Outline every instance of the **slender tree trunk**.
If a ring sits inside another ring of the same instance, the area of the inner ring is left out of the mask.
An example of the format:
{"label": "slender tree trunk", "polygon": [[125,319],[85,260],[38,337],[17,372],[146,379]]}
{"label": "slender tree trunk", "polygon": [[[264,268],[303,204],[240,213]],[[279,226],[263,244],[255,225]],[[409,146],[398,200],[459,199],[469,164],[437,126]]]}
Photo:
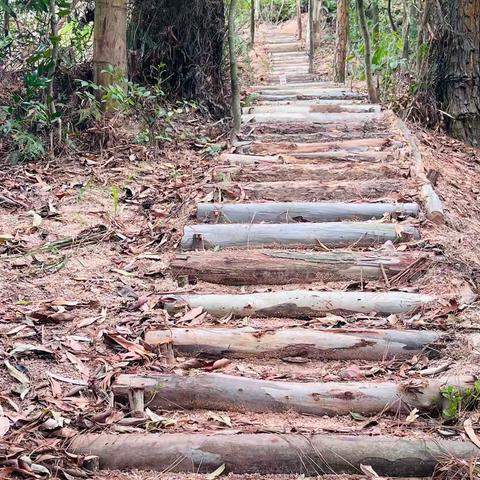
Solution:
{"label": "slender tree trunk", "polygon": [[402,52],[402,58],[406,60],[409,58],[410,50],[410,42],[409,42],[411,26],[411,9],[408,4],[408,0],[403,0],[403,14],[402,37],[402,41],[403,45]]}
{"label": "slender tree trunk", "polygon": [[[98,85],[107,86],[115,82],[119,76],[127,76],[127,56],[126,37],[127,17],[126,0],[97,0],[95,10],[94,35],[94,51],[93,55],[94,73],[94,80]],[[114,75],[105,71],[109,66],[113,67],[115,71]],[[105,109],[110,110],[114,109],[114,105],[107,105]]]}
{"label": "slender tree trunk", "polygon": [[303,37],[303,28],[301,10],[301,0],[296,0],[296,7],[297,25],[298,37],[300,41]]}
{"label": "slender tree trunk", "polygon": [[230,63],[231,91],[231,107],[233,123],[232,137],[236,137],[240,131],[241,127],[241,115],[240,92],[240,87],[238,73],[238,67],[235,49],[235,39],[236,33],[235,20],[237,9],[237,0],[231,0],[229,9],[228,32],[229,55]]}
{"label": "slender tree trunk", "polygon": [[393,32],[397,32],[397,27],[394,20],[392,12],[392,9],[391,0],[388,0],[387,7],[387,11],[390,25]]}
{"label": "slender tree trunk", "polygon": [[422,78],[422,68],[424,57],[423,45],[425,40],[425,34],[430,11],[432,2],[432,0],[423,0],[423,6],[421,16],[421,22],[420,22],[417,40],[416,65],[416,69],[418,78]]}
{"label": "slender tree trunk", "polygon": [[309,0],[309,10],[308,8],[309,16],[309,53],[310,59],[309,57],[310,62],[309,69],[310,73],[314,73],[314,57],[315,53],[314,18],[314,0]]}
{"label": "slender tree trunk", "polygon": [[254,2],[255,13],[255,17],[258,21],[261,17],[261,0],[253,0]]}
{"label": "slender tree trunk", "polygon": [[255,6],[256,1],[255,0],[251,0],[251,16],[250,23],[251,21],[250,28],[250,43],[252,48],[255,42],[255,25],[256,21]]}
{"label": "slender tree trunk", "polygon": [[480,146],[480,0],[439,0],[435,8],[431,8],[427,21],[428,31],[436,32],[430,41],[430,48],[426,60],[425,77],[425,83],[430,86],[441,109],[448,114],[445,118],[446,127],[449,134],[474,146]]}
{"label": "slender tree trunk", "polygon": [[378,0],[372,0],[371,7],[371,15],[373,27],[373,44],[377,46],[378,43],[380,32],[379,9]]}
{"label": "slender tree trunk", "polygon": [[[58,18],[56,12],[56,7],[55,0],[50,0],[49,3],[50,25],[50,32],[52,40],[51,62],[51,66],[49,74],[50,78],[47,103],[49,108],[50,117],[53,118],[57,112],[54,97],[54,81],[57,68],[58,58]],[[54,129],[52,123],[50,133],[50,152],[53,156],[54,144]],[[58,140],[61,140],[61,121],[60,117],[57,121],[57,130]]]}
{"label": "slender tree trunk", "polygon": [[9,0],[5,0],[5,4],[6,8],[4,12],[3,25],[3,29],[4,37],[7,37],[9,34],[9,29],[10,17],[8,9],[9,4]]}
{"label": "slender tree trunk", "polygon": [[315,45],[317,48],[319,45],[321,40],[322,28],[322,0],[313,0],[314,5],[313,12],[313,33]]}
{"label": "slender tree trunk", "polygon": [[337,9],[336,32],[336,42],[334,66],[334,81],[341,83],[345,82],[346,72],[347,43],[348,41],[348,0],[337,0]]}
{"label": "slender tree trunk", "polygon": [[369,99],[371,103],[378,103],[379,100],[375,85],[374,84],[372,72],[371,55],[371,48],[370,35],[366,18],[363,0],[356,0],[356,3],[359,21],[360,29],[361,29],[364,42],[365,50],[365,56],[364,56],[366,80],[368,89]]}

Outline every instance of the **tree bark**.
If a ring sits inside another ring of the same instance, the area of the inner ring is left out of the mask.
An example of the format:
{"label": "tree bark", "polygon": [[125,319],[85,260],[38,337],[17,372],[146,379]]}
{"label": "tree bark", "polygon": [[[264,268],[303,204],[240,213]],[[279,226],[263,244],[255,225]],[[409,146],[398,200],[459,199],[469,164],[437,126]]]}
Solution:
{"label": "tree bark", "polygon": [[302,19],[301,4],[301,0],[296,0],[296,9],[297,25],[297,29],[298,39],[302,41],[303,35],[303,24]]}
{"label": "tree bark", "polygon": [[69,448],[70,452],[77,455],[93,454],[99,457],[101,468],[112,470],[154,470],[162,472],[191,472],[209,474],[225,464],[225,471],[240,474],[301,474],[314,477],[320,474],[359,474],[362,465],[369,465],[380,476],[419,476],[430,477],[435,471],[438,464],[444,463],[445,459],[460,459],[469,464],[479,456],[480,451],[471,441],[457,440],[446,440],[435,437],[408,438],[404,437],[358,435],[351,436],[326,434],[307,435],[303,434],[230,434],[168,433],[148,434],[143,433],[124,435],[112,434],[85,434],[74,438]]}
{"label": "tree bark", "polygon": [[323,15],[322,4],[322,0],[313,0],[313,30],[314,44],[317,48],[320,45],[322,33],[322,25]]}
{"label": "tree bark", "polygon": [[312,75],[314,72],[314,68],[315,46],[314,21],[314,0],[309,0],[308,14],[309,30],[309,71]]}
{"label": "tree bark", "polygon": [[337,9],[336,32],[335,61],[334,59],[334,81],[344,83],[346,76],[346,60],[347,54],[348,32],[348,0],[337,0]]}
{"label": "tree bark", "polygon": [[168,311],[176,311],[186,304],[190,309],[201,307],[207,312],[216,317],[220,317],[231,314],[235,317],[255,316],[262,317],[275,317],[308,318],[327,313],[370,313],[375,312],[383,314],[406,313],[421,307],[432,306],[436,303],[436,299],[428,295],[399,292],[376,293],[368,292],[344,292],[334,291],[330,292],[299,290],[262,293],[214,295],[196,295],[174,296],[165,298],[165,306]]}
{"label": "tree bark", "polygon": [[183,250],[211,249],[219,247],[240,247],[249,248],[276,245],[303,246],[316,246],[322,244],[328,247],[349,247],[353,245],[358,247],[382,244],[389,240],[395,242],[419,238],[419,232],[415,228],[404,225],[385,224],[374,222],[357,223],[331,222],[325,223],[267,224],[255,224],[193,225],[185,227],[181,245]]}
{"label": "tree bark", "polygon": [[170,265],[174,277],[186,276],[194,282],[199,280],[217,284],[234,285],[283,285],[320,282],[355,281],[383,280],[395,277],[425,258],[410,254],[366,253],[334,252],[330,253],[246,250],[248,251],[200,252],[190,255],[178,255]]}
{"label": "tree bark", "polygon": [[232,134],[234,138],[239,134],[241,127],[241,115],[240,92],[240,86],[238,72],[238,67],[235,46],[236,28],[235,21],[237,10],[237,0],[230,0],[228,27],[228,38],[229,52],[230,68],[231,90],[231,108],[233,123]]}
{"label": "tree bark", "polygon": [[255,14],[256,20],[262,19],[261,18],[261,0],[253,0],[255,5]]}
{"label": "tree bark", "polygon": [[428,347],[441,339],[441,334],[429,331],[418,331],[342,329],[321,330],[298,328],[288,328],[272,331],[265,331],[247,327],[238,329],[218,328],[193,328],[189,329],[175,328],[168,330],[158,330],[146,332],[145,343],[154,347],[171,341],[175,350],[183,354],[204,355],[219,357],[248,358],[252,357],[271,358],[301,357],[313,360],[372,360],[383,361],[390,358],[400,359],[409,359],[416,354],[428,352]]}
{"label": "tree bark", "polygon": [[170,375],[120,375],[112,386],[112,390],[116,398],[125,400],[132,389],[143,389],[147,398],[149,407],[165,410],[179,409],[195,409],[222,410],[244,412],[279,412],[294,411],[298,413],[320,416],[348,415],[351,411],[368,416],[391,411],[395,414],[409,412],[414,408],[424,412],[433,412],[441,406],[443,398],[441,392],[441,388],[448,385],[453,385],[462,390],[473,387],[474,379],[470,376],[430,380],[422,379],[412,387],[410,382],[350,382],[300,383],[264,380],[213,373],[188,376]]}
{"label": "tree bark", "polygon": [[256,4],[256,0],[250,0],[251,4],[250,14],[250,43],[251,47],[253,47],[255,43],[256,17],[255,8]]}
{"label": "tree bark", "polygon": [[428,15],[428,21],[429,29],[435,33],[430,40],[430,47],[427,59],[426,81],[433,89],[434,95],[442,110],[446,112],[444,119],[448,133],[454,137],[475,146],[480,146],[480,2],[476,0],[439,0],[436,8],[430,8]]}
{"label": "tree bark", "polygon": [[[94,28],[94,50],[93,54],[94,74],[94,82],[99,85],[104,86],[108,86],[116,82],[119,76],[123,77],[127,77],[127,50],[126,41],[127,15],[126,0],[96,0]],[[116,73],[112,74],[105,71],[111,65]],[[106,110],[111,110],[116,107],[113,105],[106,105]]]}
{"label": "tree bark", "polygon": [[371,46],[370,35],[366,18],[364,4],[363,0],[356,0],[356,4],[359,21],[359,25],[361,30],[364,43],[365,55],[364,53],[365,73],[370,103],[378,103],[379,101],[373,78],[371,58]]}
{"label": "tree bark", "polygon": [[311,202],[305,203],[285,202],[283,203],[235,203],[231,204],[225,203],[198,203],[197,208],[197,219],[202,222],[221,223],[246,223],[250,224],[261,223],[278,223],[313,222],[337,222],[345,220],[354,221],[362,220],[381,219],[386,213],[395,217],[418,216],[419,206],[414,203],[343,203],[335,202],[315,203]]}

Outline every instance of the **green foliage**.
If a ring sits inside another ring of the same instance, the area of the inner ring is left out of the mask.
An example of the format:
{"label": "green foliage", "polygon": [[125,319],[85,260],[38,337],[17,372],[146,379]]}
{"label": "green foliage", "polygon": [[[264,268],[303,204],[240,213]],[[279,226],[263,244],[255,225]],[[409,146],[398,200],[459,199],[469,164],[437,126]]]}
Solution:
{"label": "green foliage", "polygon": [[476,405],[480,399],[480,380],[476,380],[472,389],[469,388],[461,390],[454,386],[450,385],[445,386],[441,390],[442,397],[446,400],[442,410],[442,415],[445,420],[449,422],[454,422],[458,420],[463,411],[470,409]]}

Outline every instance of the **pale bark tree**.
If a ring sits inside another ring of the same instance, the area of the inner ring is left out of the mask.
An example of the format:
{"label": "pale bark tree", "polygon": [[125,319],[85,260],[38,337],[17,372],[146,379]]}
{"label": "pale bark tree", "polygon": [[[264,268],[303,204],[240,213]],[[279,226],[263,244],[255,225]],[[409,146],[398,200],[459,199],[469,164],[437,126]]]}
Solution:
{"label": "pale bark tree", "polygon": [[314,73],[314,64],[315,46],[314,33],[313,35],[314,27],[314,18],[313,14],[314,6],[314,0],[309,0],[308,14],[309,46],[309,69],[310,73]]}
{"label": "pale bark tree", "polygon": [[237,0],[230,0],[228,23],[228,34],[229,54],[230,66],[231,88],[231,108],[233,123],[232,138],[236,138],[236,137],[240,131],[241,123],[240,86],[238,72],[238,65],[235,50],[235,39],[236,33],[235,20],[237,9]]}
{"label": "pale bark tree", "polygon": [[303,37],[303,28],[301,12],[301,0],[296,0],[296,10],[297,24],[298,38],[301,40]]}
{"label": "pale bark tree", "polygon": [[334,81],[341,83],[345,82],[346,72],[347,42],[348,44],[348,0],[337,0],[336,39],[335,56],[334,65]]}
{"label": "pale bark tree", "polygon": [[254,0],[250,0],[251,2],[251,7],[250,14],[251,12],[250,25],[250,42],[251,46],[253,46],[255,42],[255,38],[256,20],[256,13],[255,7],[256,1]]}
{"label": "pale bark tree", "polygon": [[[127,47],[126,43],[127,13],[126,0],[97,0],[95,10],[94,35],[94,51],[93,55],[94,73],[94,80],[98,85],[107,86],[115,82],[117,76],[127,76]],[[110,66],[114,68],[115,75],[104,71]]]}
{"label": "pale bark tree", "polygon": [[365,9],[363,0],[356,0],[356,4],[360,28],[361,30],[364,43],[364,48],[365,52],[364,57],[364,65],[369,98],[371,103],[378,103],[379,100],[376,88],[374,83],[372,71],[371,48],[371,40],[365,13]]}
{"label": "pale bark tree", "polygon": [[260,19],[261,15],[261,0],[253,0],[254,2],[255,13],[255,17],[257,20]]}
{"label": "pale bark tree", "polygon": [[313,0],[313,34],[315,45],[316,46],[320,45],[322,30],[322,0]]}

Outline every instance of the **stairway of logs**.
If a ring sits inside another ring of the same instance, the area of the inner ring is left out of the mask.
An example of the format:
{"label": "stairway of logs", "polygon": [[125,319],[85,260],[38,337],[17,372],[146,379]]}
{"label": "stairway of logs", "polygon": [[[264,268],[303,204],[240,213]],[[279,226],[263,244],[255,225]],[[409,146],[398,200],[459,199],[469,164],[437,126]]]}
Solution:
{"label": "stairway of logs", "polygon": [[[440,390],[446,385],[468,388],[474,379],[446,373],[433,378],[417,372],[408,377],[381,374],[383,368],[420,356],[441,356],[442,333],[428,329],[403,329],[405,319],[436,307],[439,300],[435,295],[409,288],[429,254],[415,247],[421,237],[420,219],[441,220],[442,208],[428,182],[414,182],[410,174],[413,169],[421,177],[421,164],[412,148],[412,137],[392,114],[366,102],[363,95],[338,84],[316,81],[303,46],[294,36],[273,31],[265,36],[271,65],[267,84],[251,88],[255,102],[243,110],[243,139],[232,152],[222,154],[197,211],[196,222],[185,227],[181,250],[171,265],[173,276],[194,285],[197,293],[165,297],[165,307],[174,320],[176,313],[194,310],[195,326],[175,325],[164,330],[146,332],[145,343],[168,351],[169,344],[180,358],[236,359],[222,374],[216,372],[179,374],[175,364],[158,375],[120,375],[113,388],[116,400],[131,406],[132,412],[142,413],[146,404],[152,412],[218,411],[226,418],[238,411],[244,421],[221,432],[175,430],[171,433],[86,434],[75,439],[70,448],[75,453],[99,455],[102,468],[157,470],[163,472],[220,472],[272,474],[362,474],[367,466],[382,476],[431,476],[438,462],[451,457],[470,460],[480,452],[469,440],[447,440],[407,422],[402,435],[390,435],[387,427],[378,434],[349,429],[345,434],[340,426],[351,416],[368,424],[382,417],[403,421],[411,413],[438,415],[444,401]],[[361,379],[340,375],[354,362],[373,375]],[[267,422],[263,430],[241,427],[249,423],[262,426],[262,415],[277,414],[279,427]],[[288,431],[281,428],[285,421],[284,411],[293,423]],[[328,371],[319,382],[319,365]]]}

